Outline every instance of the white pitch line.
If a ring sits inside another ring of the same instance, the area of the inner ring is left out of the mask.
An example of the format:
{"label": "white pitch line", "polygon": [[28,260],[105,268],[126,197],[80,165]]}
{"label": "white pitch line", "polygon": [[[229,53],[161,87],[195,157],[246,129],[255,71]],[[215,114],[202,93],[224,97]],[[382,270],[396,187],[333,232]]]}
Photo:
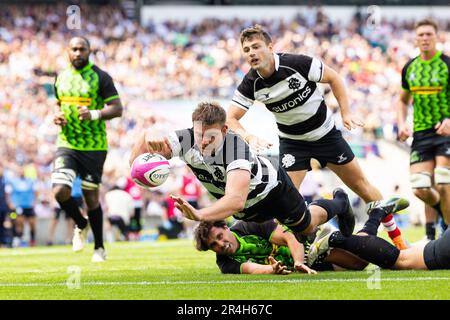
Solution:
{"label": "white pitch line", "polygon": [[[209,285],[226,284],[271,283],[311,283],[334,282],[367,282],[367,279],[361,278],[355,278],[351,279],[309,279],[311,280],[299,279],[273,280],[230,280],[208,281],[152,281],[130,282],[103,282],[99,281],[91,282],[81,282],[80,286],[141,286],[164,285],[188,285],[205,284]],[[56,283],[52,284],[40,283],[0,283],[0,288],[5,287],[57,287],[66,286],[66,283]],[[380,281],[426,281],[432,281],[443,280],[450,281],[450,277],[419,277],[415,278],[382,278]]]}
{"label": "white pitch line", "polygon": [[[0,257],[17,256],[42,255],[68,253],[72,252],[71,246],[67,246],[59,248],[25,248],[24,250],[20,249],[0,249]],[[111,250],[112,249],[133,249],[152,248],[187,247],[194,248],[191,243],[179,243],[173,242],[167,241],[169,242],[146,242],[130,243],[129,245],[124,243],[119,246],[112,246]],[[108,246],[106,248],[108,251]]]}
{"label": "white pitch line", "polygon": [[[44,249],[36,248],[37,249],[29,248],[25,250],[15,249],[5,249],[0,251],[0,257],[19,257],[23,256],[44,255],[67,253],[72,253],[72,246],[67,246],[56,249],[52,249],[48,248]],[[184,247],[188,246],[191,247],[191,244],[170,243],[170,242],[159,243],[153,242],[146,242],[148,243],[143,243],[128,245],[123,245],[114,247],[113,249],[121,249],[119,248],[128,249],[156,248]],[[108,246],[106,249],[108,250]]]}

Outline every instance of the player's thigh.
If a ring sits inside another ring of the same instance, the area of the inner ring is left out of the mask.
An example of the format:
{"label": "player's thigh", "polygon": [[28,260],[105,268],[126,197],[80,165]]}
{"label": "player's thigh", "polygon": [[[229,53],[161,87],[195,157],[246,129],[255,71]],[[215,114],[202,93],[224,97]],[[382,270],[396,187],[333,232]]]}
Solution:
{"label": "player's thigh", "polygon": [[330,250],[329,254],[324,261],[334,264],[346,269],[355,270],[363,270],[368,264],[366,261],[351,253],[345,250],[337,248],[334,248]]}
{"label": "player's thigh", "polygon": [[79,151],[77,157],[79,164],[79,171],[80,177],[82,181],[82,186],[83,192],[86,190],[94,190],[98,189],[101,182],[103,170],[104,163],[106,159],[107,151]]}
{"label": "player's thigh", "polygon": [[450,157],[442,155],[437,155],[436,158],[436,167],[449,167],[450,169]]}
{"label": "player's thigh", "polygon": [[411,174],[420,173],[425,173],[425,172],[431,175],[432,175],[435,167],[436,163],[434,159],[430,159],[432,160],[422,161],[424,162],[418,162],[410,164],[410,172]]}
{"label": "player's thigh", "polygon": [[401,251],[394,266],[394,269],[407,270],[423,270],[427,269],[427,260],[430,264],[434,262],[434,252],[431,254],[427,254],[424,249],[426,245],[422,243]]}
{"label": "player's thigh", "polygon": [[76,177],[78,169],[78,165],[74,150],[72,150],[65,148],[58,148],[53,163],[53,169],[51,177],[51,180],[54,193],[58,195],[62,193],[67,194],[72,189],[73,183]]}
{"label": "player's thigh", "polygon": [[296,188],[299,189],[308,171],[306,170],[301,170],[299,171],[288,171],[287,173]]}
{"label": "player's thigh", "polygon": [[363,183],[367,181],[365,176],[356,158],[352,158],[354,159],[345,164],[339,164],[327,163],[327,167],[337,175],[346,185],[350,187],[354,185]]}
{"label": "player's thigh", "polygon": [[410,171],[411,175],[421,173],[427,173],[433,175],[434,168],[436,164],[435,160],[436,156],[437,149],[433,144],[433,138],[428,136],[423,137],[419,136],[419,137],[414,138],[411,148],[410,159]]}

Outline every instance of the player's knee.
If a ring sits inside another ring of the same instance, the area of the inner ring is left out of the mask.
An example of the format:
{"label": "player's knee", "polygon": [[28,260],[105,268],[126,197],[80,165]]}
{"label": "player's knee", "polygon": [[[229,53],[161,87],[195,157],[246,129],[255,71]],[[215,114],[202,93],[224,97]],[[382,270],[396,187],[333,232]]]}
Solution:
{"label": "player's knee", "polygon": [[450,185],[450,167],[438,166],[434,169],[434,175],[435,183],[439,185]]}
{"label": "player's knee", "polygon": [[55,198],[58,202],[62,202],[66,201],[70,198],[71,194],[71,188],[65,185],[55,185],[53,188],[53,193],[55,197]]}
{"label": "player's knee", "polygon": [[61,168],[53,172],[51,176],[51,180],[53,187],[53,193],[55,197],[58,202],[63,202],[69,199],[71,195],[71,190],[74,180],[76,176],[76,172],[74,170],[70,169]]}
{"label": "player's knee", "polygon": [[423,188],[419,189],[413,189],[413,192],[417,198],[421,199],[421,200],[426,202],[431,196],[432,198],[431,188]]}
{"label": "player's knee", "polygon": [[441,194],[441,198],[443,195],[444,197],[449,195],[450,191],[450,168],[446,167],[439,166],[435,168],[434,173],[435,182],[436,186],[435,186],[437,191]]}
{"label": "player's knee", "polygon": [[430,173],[426,172],[419,172],[417,173],[412,173],[410,176],[410,183],[414,193],[419,199],[424,200],[428,198],[430,196],[432,184],[432,178]]}

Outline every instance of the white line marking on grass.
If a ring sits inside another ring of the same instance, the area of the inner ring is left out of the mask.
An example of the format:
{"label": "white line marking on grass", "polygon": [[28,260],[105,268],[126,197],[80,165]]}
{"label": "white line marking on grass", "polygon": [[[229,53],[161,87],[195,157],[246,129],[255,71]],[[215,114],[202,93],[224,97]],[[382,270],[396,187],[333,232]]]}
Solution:
{"label": "white line marking on grass", "polygon": [[[17,256],[40,255],[68,253],[72,252],[71,246],[62,246],[59,248],[36,248],[0,249],[0,257]],[[114,244],[110,246],[110,249],[116,250],[117,249],[126,249],[159,248],[163,248],[176,247],[180,248],[185,247],[191,247],[193,252],[194,250],[191,242],[187,243],[174,241],[160,242],[153,242],[147,241],[149,242],[123,243],[116,246]],[[105,247],[108,251],[109,246]]]}
{"label": "white line marking on grass", "polygon": [[[367,282],[367,279],[363,278],[355,278],[351,279],[297,279],[275,280],[229,280],[207,281],[152,281],[130,282],[104,282],[100,281],[84,282],[79,283],[82,286],[141,286],[164,285],[184,285],[207,284],[207,285],[224,284],[273,283],[311,283],[334,282]],[[54,284],[46,283],[0,283],[0,287],[55,287],[66,286],[66,283],[52,283]],[[380,281],[430,281],[445,280],[450,281],[450,277],[418,277],[416,278],[384,278]]]}

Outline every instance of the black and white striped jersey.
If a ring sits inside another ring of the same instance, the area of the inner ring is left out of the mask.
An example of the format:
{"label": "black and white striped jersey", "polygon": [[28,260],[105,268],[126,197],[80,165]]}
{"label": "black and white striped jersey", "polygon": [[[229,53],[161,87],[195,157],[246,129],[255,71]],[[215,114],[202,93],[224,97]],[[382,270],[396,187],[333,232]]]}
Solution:
{"label": "black and white striped jersey", "polygon": [[251,171],[251,179],[249,192],[245,206],[245,208],[251,207],[266,197],[271,190],[277,186],[277,171],[273,166],[268,159],[255,155],[244,140],[240,136],[229,130],[226,135],[222,145],[215,153],[214,156],[208,157],[203,156],[194,142],[194,133],[192,128],[188,129],[180,130],[171,133],[168,138],[172,151],[172,157],[178,156],[184,161],[211,195],[218,199],[224,195],[227,178],[227,173],[232,170],[241,169]]}
{"label": "black and white striped jersey", "polygon": [[275,72],[268,78],[261,77],[256,70],[252,69],[248,72],[236,90],[232,100],[232,105],[248,110],[253,104],[255,100],[265,104],[266,108],[274,114],[278,127],[280,137],[297,140],[315,141],[326,135],[334,126],[334,122],[331,110],[325,105],[323,93],[317,85],[322,79],[325,65],[318,59],[304,55],[284,54],[274,54],[275,62]]}

